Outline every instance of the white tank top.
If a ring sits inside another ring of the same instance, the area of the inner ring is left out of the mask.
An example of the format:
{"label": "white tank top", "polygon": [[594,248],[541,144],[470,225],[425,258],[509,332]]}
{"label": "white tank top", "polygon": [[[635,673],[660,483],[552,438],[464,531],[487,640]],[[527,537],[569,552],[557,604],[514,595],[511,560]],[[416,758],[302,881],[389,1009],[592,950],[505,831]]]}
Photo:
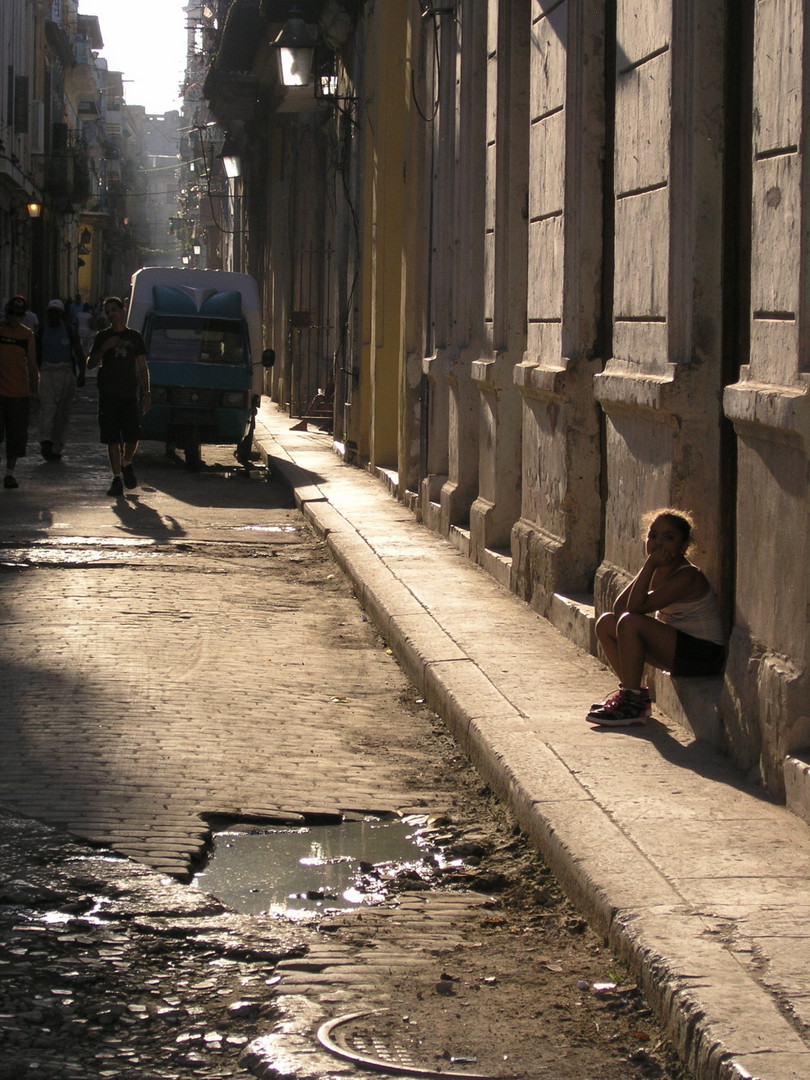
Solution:
{"label": "white tank top", "polygon": [[725,640],[716,597],[710,588],[702,597],[694,601],[671,604],[655,613],[655,618],[698,639],[710,641],[720,644],[725,644]]}

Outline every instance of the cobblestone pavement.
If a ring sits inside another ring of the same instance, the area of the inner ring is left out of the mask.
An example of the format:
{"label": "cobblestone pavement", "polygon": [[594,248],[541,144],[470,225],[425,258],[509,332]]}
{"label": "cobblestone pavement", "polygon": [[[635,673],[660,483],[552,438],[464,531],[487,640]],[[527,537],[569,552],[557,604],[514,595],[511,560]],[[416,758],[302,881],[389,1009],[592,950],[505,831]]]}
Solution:
{"label": "cobblestone pavement", "polygon": [[[393,1060],[395,1046],[426,1067],[469,1074],[486,1065],[502,1076],[673,1080],[681,1074],[634,987],[595,990],[614,965],[505,818],[484,821],[491,808],[446,732],[408,683],[355,601],[345,580],[276,484],[257,468],[247,481],[223,448],[209,448],[197,475],[148,445],[135,461],[142,484],[122,500],[108,499],[103,454],[94,441],[91,392],[80,397],[73,442],[60,465],[40,462],[31,454],[18,471],[21,489],[4,495],[0,527],[0,761],[0,1079],[160,1080],[364,1075],[354,1063],[326,1053],[314,1037],[319,1024],[359,1011],[366,1014],[334,1034],[356,1055],[366,1047]],[[455,857],[432,875],[402,874],[380,906],[303,924],[264,915],[240,916],[186,882],[209,848],[212,824],[276,819],[334,821],[355,811],[431,815],[437,846],[456,844]]]}
{"label": "cobblestone pavement", "polygon": [[2,868],[0,893],[0,1079],[41,1078],[48,1080],[103,1078],[169,1080],[180,1077],[239,1078],[251,1075],[238,1064],[245,1047],[269,1026],[268,981],[279,957],[293,957],[300,948],[291,932],[260,918],[246,919],[226,912],[211,898],[160,877],[139,863],[95,852],[36,822],[1,814]]}
{"label": "cobblestone pavement", "polygon": [[[0,673],[2,707],[0,805],[57,826],[171,874],[186,875],[205,849],[208,816],[267,817],[279,812],[337,815],[344,809],[391,810],[419,801],[420,793],[403,791],[397,774],[414,754],[387,702],[407,685],[354,601],[343,577],[276,485],[261,479],[243,480],[227,461],[227,448],[207,449],[208,470],[192,476],[150,444],[136,461],[143,484],[125,499],[107,499],[100,450],[88,440],[62,465],[26,462],[20,492],[8,492],[27,508],[16,518],[4,515],[0,535],[3,548],[0,599],[5,642]],[[385,746],[385,759],[357,754],[360,746]],[[93,421],[85,408],[85,432]]]}

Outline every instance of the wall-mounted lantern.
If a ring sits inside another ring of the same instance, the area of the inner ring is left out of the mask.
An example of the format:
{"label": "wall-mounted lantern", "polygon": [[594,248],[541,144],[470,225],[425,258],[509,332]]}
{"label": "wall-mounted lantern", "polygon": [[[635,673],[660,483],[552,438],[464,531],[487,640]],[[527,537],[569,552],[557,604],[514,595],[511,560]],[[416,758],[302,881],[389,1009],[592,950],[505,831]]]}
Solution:
{"label": "wall-mounted lantern", "polygon": [[27,203],[27,210],[29,218],[38,218],[41,216],[42,208],[42,203],[32,200]]}
{"label": "wall-mounted lantern", "polygon": [[285,87],[302,87],[310,84],[315,48],[317,41],[317,29],[304,21],[300,7],[294,3],[290,8],[288,18],[280,32],[272,44],[277,50],[280,83]]}
{"label": "wall-mounted lantern", "polygon": [[227,179],[231,180],[239,178],[242,174],[242,166],[241,157],[235,144],[232,138],[228,135],[225,139],[220,157],[225,174]]}

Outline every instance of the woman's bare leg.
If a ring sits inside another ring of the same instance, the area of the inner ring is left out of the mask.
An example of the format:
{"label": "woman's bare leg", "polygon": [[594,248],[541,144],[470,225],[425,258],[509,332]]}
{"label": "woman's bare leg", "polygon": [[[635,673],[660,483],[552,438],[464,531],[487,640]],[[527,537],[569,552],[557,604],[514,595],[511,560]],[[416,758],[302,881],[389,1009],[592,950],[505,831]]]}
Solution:
{"label": "woman's bare leg", "polygon": [[644,664],[649,663],[657,668],[670,669],[674,660],[677,634],[673,628],[646,615],[626,612],[619,617],[616,626],[616,642],[618,658],[617,672],[623,685],[632,691],[641,689]]}
{"label": "woman's bare leg", "polygon": [[617,640],[617,616],[612,612],[607,612],[598,619],[595,629],[598,640],[613,671],[621,681],[619,650]]}

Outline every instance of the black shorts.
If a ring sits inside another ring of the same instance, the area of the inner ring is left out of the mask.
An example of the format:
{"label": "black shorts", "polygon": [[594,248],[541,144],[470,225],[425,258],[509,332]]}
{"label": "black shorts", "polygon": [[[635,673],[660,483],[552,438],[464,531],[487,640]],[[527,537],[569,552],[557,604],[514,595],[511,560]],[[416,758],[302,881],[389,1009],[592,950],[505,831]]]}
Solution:
{"label": "black shorts", "polygon": [[676,629],[677,637],[675,655],[671,672],[671,676],[715,676],[721,673],[726,660],[726,650],[724,645],[698,638]]}
{"label": "black shorts", "polygon": [[26,456],[30,406],[30,398],[0,397],[0,445],[5,440],[7,458],[14,459]]}
{"label": "black shorts", "polygon": [[101,443],[108,445],[137,442],[141,436],[141,411],[137,398],[119,398],[108,396],[100,396],[98,416]]}

